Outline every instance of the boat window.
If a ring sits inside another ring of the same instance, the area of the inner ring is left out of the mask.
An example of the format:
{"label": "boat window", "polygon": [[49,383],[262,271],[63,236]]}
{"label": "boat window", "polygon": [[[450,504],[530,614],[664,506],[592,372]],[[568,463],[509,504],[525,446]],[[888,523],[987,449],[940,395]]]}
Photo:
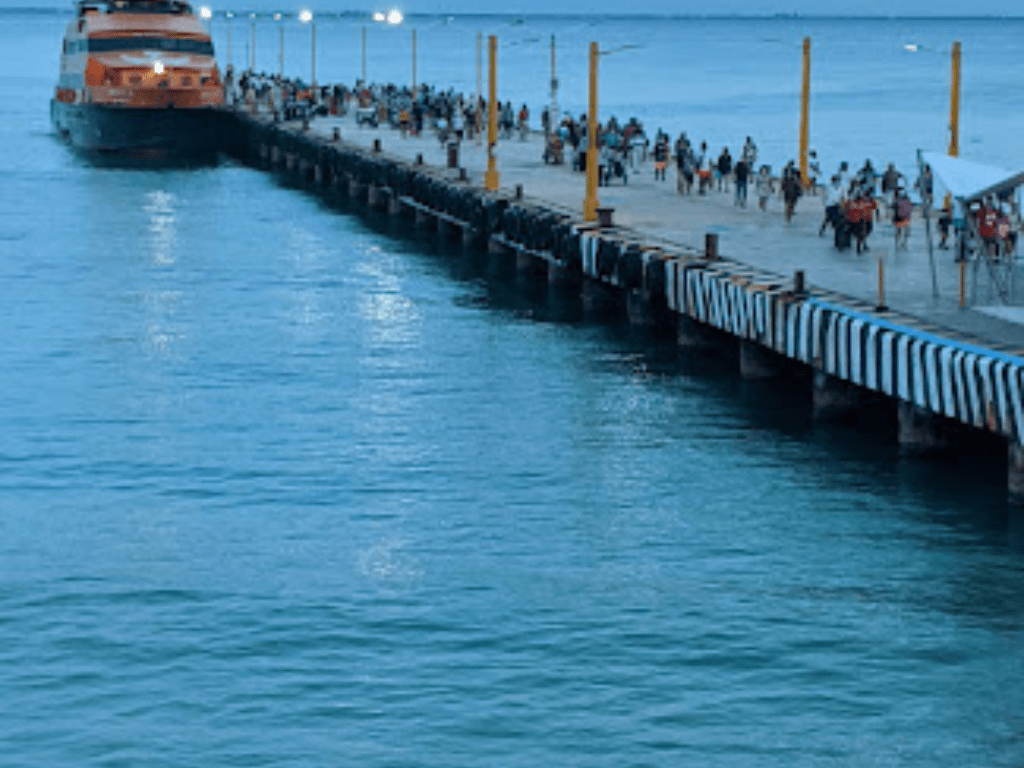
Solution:
{"label": "boat window", "polygon": [[88,42],[88,51],[93,52],[132,51],[140,51],[144,50],[189,53],[212,56],[214,52],[212,42],[208,40],[202,40],[160,37],[123,37],[121,38],[90,38]]}

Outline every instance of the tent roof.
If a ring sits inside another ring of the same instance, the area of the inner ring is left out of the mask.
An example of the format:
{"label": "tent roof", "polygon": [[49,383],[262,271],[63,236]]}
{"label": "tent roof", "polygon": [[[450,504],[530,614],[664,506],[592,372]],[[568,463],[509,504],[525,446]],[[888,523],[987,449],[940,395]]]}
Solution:
{"label": "tent roof", "polygon": [[1024,171],[1010,172],[1000,168],[977,163],[935,152],[923,152],[921,156],[954,197],[966,203],[978,201],[990,195],[995,195],[1024,184]]}

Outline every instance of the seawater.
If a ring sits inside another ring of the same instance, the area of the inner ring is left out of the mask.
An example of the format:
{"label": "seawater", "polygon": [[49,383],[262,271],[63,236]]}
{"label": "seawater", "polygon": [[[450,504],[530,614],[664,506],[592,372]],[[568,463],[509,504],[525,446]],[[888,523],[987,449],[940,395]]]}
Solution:
{"label": "seawater", "polygon": [[[673,345],[587,320],[575,306],[532,294],[427,241],[410,240],[239,166],[154,171],[92,167],[49,133],[47,112],[63,18],[10,12],[0,17],[0,39],[7,54],[0,119],[0,587],[0,765],[149,766],[681,766],[1020,766],[1024,760],[1024,558],[1019,514],[1007,509],[997,470],[914,459],[872,437],[811,424],[801,394],[741,383],[727,361],[681,355]],[[739,125],[743,94],[761,93],[766,118],[779,63],[770,61],[758,82],[748,58],[715,54],[718,43],[750,52],[771,34],[797,46],[799,23],[699,22],[702,55],[691,55],[689,76],[661,67],[662,88],[634,89],[635,108],[674,114],[684,98],[716,105],[717,116],[686,109],[691,124]],[[1013,25],[932,21],[925,25],[938,40],[976,29],[972,46],[1014,71]],[[860,52],[866,116],[885,117],[891,73]],[[896,151],[904,139],[852,108],[829,136],[859,129]],[[645,36],[648,51],[692,38],[694,23],[680,21]],[[978,108],[981,123],[1019,120],[1016,94]],[[881,20],[844,36],[850,48],[897,34]],[[618,18],[593,28],[622,41],[647,28]],[[1013,159],[1017,148],[985,133],[978,147]],[[715,60],[748,66],[744,78]],[[508,89],[529,89],[509,74]]]}

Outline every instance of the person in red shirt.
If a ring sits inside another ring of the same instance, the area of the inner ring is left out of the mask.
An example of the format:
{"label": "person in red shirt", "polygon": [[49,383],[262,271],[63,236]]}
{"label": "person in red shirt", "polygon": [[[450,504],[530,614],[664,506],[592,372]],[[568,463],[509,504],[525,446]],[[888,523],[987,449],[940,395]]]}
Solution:
{"label": "person in red shirt", "polygon": [[998,255],[998,233],[999,213],[989,197],[977,212],[977,220],[978,234],[982,241],[987,255]]}
{"label": "person in red shirt", "polygon": [[845,211],[847,221],[850,226],[856,240],[856,250],[858,254],[869,249],[866,241],[872,229],[874,211],[878,205],[866,191],[862,190],[857,196],[847,202]]}

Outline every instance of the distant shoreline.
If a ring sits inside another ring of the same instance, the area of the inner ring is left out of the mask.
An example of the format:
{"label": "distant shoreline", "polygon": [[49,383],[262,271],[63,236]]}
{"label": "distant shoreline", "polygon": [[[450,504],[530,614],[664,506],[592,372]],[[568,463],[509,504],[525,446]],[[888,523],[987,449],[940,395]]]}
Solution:
{"label": "distant shoreline", "polygon": [[[646,20],[661,21],[668,20],[727,21],[909,21],[932,22],[977,21],[1024,21],[1024,15],[971,15],[949,16],[911,15],[851,15],[795,14],[667,14],[647,13],[637,14],[603,13],[584,14],[580,13],[464,13],[439,11],[427,13],[408,12],[405,20],[446,18],[461,19],[483,18],[514,21],[530,19],[545,20],[589,21],[604,19],[617,21],[628,20]],[[74,3],[70,0],[57,5],[47,6],[32,6],[0,7],[0,14],[11,15],[70,15],[73,11]],[[253,12],[260,18],[279,13],[293,15],[291,11],[271,8],[217,8],[216,15],[230,12],[239,16]],[[372,20],[369,12],[352,10],[331,12],[319,10],[316,15],[321,18],[360,19]],[[197,0],[193,4],[197,6],[203,4]]]}

